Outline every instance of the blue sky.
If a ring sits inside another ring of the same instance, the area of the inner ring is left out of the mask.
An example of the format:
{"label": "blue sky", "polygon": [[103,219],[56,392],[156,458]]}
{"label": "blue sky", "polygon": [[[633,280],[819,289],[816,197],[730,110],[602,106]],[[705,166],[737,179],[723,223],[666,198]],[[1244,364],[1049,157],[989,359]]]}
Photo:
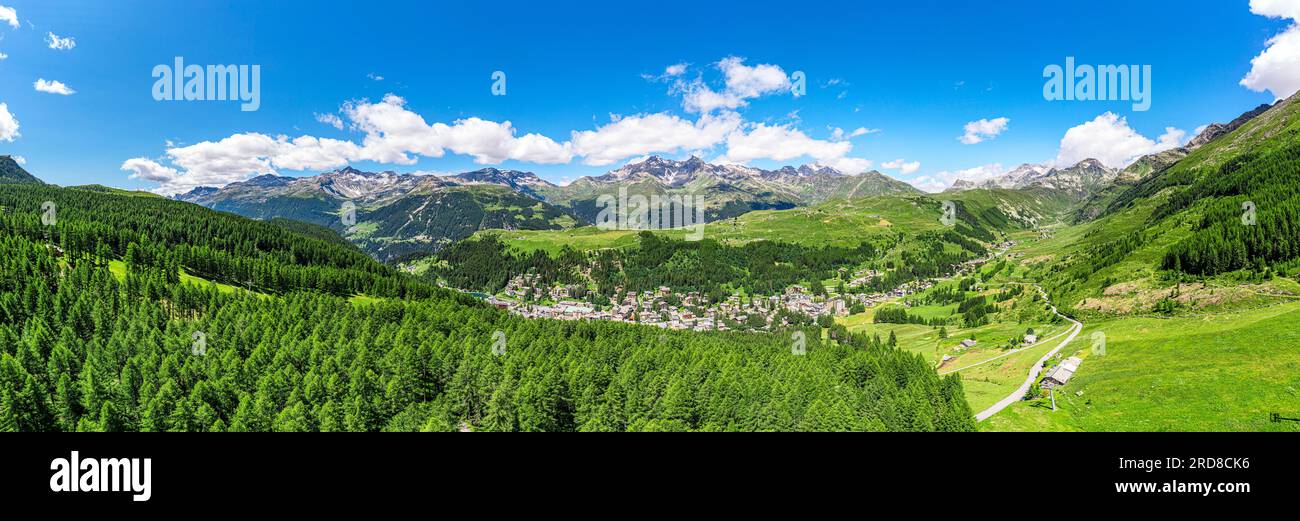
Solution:
{"label": "blue sky", "polygon": [[[1109,154],[1106,162],[1123,163],[1139,152],[1189,138],[1204,123],[1223,122],[1300,87],[1283,65],[1300,61],[1291,19],[1300,15],[1300,0],[1042,2],[1021,0],[982,3],[953,1],[845,2],[481,2],[476,5],[435,5],[429,2],[207,2],[0,0],[0,104],[0,153],[21,156],[30,172],[61,185],[93,183],[170,192],[267,173],[301,176],[350,164],[369,170],[456,172],[488,166],[529,170],[555,182],[603,172],[648,154],[740,162],[762,167],[819,162],[849,170],[870,168],[935,190],[959,177],[979,178],[1027,162],[1071,161],[1098,150]],[[1152,109],[1134,112],[1131,102],[1053,102],[1043,99],[1043,68],[1069,56],[1084,64],[1139,64],[1152,66]],[[237,102],[154,100],[152,70],[180,55],[189,64],[257,64],[261,70],[260,109],[244,113]],[[968,123],[985,120],[980,143],[962,143]],[[806,94],[792,96],[790,78],[798,70],[806,76]],[[506,96],[492,96],[493,71],[506,73]],[[1252,72],[1252,58],[1268,55]],[[1253,89],[1240,83],[1254,73]]]}

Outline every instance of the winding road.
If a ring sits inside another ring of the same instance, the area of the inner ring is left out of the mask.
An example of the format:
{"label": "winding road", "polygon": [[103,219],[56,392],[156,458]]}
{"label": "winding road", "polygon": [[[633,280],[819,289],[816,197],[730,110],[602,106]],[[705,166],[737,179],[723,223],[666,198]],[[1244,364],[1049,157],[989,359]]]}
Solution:
{"label": "winding road", "polygon": [[1074,340],[1082,330],[1083,323],[1061,314],[1041,287],[1035,284],[1036,288],[1048,304],[1051,311],[1056,315],[1072,323],[1068,336],[1058,345],[1046,354],[1031,368],[1025,381],[1016,391],[976,415],[976,421],[983,421],[1014,403],[1021,400],[1026,394],[1041,372],[1046,361],[1057,354],[1060,350]]}

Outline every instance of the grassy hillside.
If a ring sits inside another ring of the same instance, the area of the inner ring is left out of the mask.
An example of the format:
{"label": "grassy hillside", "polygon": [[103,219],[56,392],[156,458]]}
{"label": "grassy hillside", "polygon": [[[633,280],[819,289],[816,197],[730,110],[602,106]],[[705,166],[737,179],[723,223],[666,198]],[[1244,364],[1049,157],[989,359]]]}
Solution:
{"label": "grassy hillside", "polygon": [[[943,201],[953,200],[962,210],[961,219],[986,230],[999,231],[1028,228],[1053,222],[1068,203],[1063,197],[1046,192],[995,190],[976,190],[967,192],[929,196],[891,196],[833,200],[815,206],[781,210],[754,211],[731,219],[708,223],[703,230],[705,238],[728,244],[742,244],[759,240],[779,241],[808,246],[832,246],[851,247],[874,238],[946,229],[940,218],[943,214]],[[634,246],[637,230],[604,230],[590,226],[558,231],[529,231],[517,230],[501,233],[501,239],[517,250],[528,252],[540,250],[555,254],[565,246],[583,251]],[[657,232],[678,239],[685,238],[691,230],[677,229]]]}
{"label": "grassy hillside", "polygon": [[[1300,426],[1294,423],[1270,423],[1269,415],[1275,412],[1294,418],[1300,410],[1300,352],[1294,348],[1300,344],[1300,301],[1257,309],[1208,315],[1167,318],[1112,318],[1088,323],[1079,340],[1062,352],[1063,356],[1081,355],[1085,360],[1072,382],[1057,395],[1058,411],[1052,412],[1048,401],[1021,401],[980,425],[983,430],[1164,431],[1298,431]],[[1105,355],[1092,353],[1090,338],[1094,332],[1105,334]]]}
{"label": "grassy hillside", "polygon": [[[1086,360],[1072,382],[1057,394],[1058,412],[1041,401],[1019,402],[981,425],[985,430],[1295,430],[1294,425],[1268,423],[1268,413],[1293,414],[1300,406],[1299,354],[1295,325],[1300,323],[1300,248],[1296,245],[1300,208],[1300,104],[1293,97],[1228,134],[1206,144],[1179,161],[1107,196],[1111,201],[1098,219],[1077,225],[1050,227],[1044,234],[1019,234],[1021,243],[1009,253],[1019,263],[1014,277],[1042,282],[1060,307],[1085,323],[1083,334],[1061,352],[1062,356],[1079,355]],[[1090,349],[1094,332],[1105,336],[1106,346],[1104,357]],[[983,402],[975,395],[980,386],[967,379],[967,394],[975,409]],[[1258,212],[1247,219],[1243,204],[1249,201]]]}

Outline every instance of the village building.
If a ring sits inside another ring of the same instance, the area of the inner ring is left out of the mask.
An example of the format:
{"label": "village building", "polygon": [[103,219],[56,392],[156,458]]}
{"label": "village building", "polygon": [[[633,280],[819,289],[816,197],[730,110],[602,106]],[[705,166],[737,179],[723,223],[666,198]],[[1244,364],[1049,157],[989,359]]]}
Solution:
{"label": "village building", "polygon": [[1043,379],[1040,385],[1044,389],[1051,389],[1063,386],[1067,384],[1077,370],[1082,360],[1076,357],[1071,357],[1051,369]]}

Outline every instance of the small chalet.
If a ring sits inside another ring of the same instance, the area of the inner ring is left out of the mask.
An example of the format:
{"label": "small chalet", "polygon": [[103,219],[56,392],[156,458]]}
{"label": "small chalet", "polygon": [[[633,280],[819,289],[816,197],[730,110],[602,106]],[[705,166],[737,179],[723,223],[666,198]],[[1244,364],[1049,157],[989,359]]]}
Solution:
{"label": "small chalet", "polygon": [[1067,384],[1077,370],[1082,360],[1076,357],[1071,357],[1054,367],[1053,367],[1042,380],[1041,387],[1045,389],[1051,389],[1063,386]]}

